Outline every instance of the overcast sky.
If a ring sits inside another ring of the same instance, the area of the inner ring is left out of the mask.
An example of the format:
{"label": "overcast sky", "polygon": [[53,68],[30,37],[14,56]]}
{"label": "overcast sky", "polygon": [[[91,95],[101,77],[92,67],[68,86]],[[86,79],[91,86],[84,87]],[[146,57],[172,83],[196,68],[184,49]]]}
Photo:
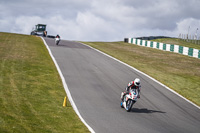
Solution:
{"label": "overcast sky", "polygon": [[[39,23],[47,24],[47,33],[53,35],[60,34],[61,38],[70,40],[91,41],[118,41],[122,40],[126,37],[130,37],[149,36],[158,35],[176,37],[181,33],[183,34],[187,34],[189,28],[189,34],[195,34],[198,27],[200,30],[200,0],[128,0],[53,0],[0,0],[0,32],[7,32],[29,34],[34,26]],[[200,34],[198,29],[198,35]]]}

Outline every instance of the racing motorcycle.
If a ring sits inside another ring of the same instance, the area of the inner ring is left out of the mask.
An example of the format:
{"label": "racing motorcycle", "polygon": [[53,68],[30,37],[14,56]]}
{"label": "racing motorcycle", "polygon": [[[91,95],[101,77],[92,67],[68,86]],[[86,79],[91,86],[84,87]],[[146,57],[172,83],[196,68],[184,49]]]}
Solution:
{"label": "racing motorcycle", "polygon": [[[129,93],[124,96],[124,93],[126,92],[122,92],[121,95],[121,99],[122,99],[121,103],[121,107],[123,108],[128,112],[130,112],[134,103],[136,103],[138,97],[138,93],[136,89],[131,89]],[[123,95],[124,97],[122,100]]]}
{"label": "racing motorcycle", "polygon": [[60,38],[56,37],[55,40],[55,44],[58,45],[60,41]]}

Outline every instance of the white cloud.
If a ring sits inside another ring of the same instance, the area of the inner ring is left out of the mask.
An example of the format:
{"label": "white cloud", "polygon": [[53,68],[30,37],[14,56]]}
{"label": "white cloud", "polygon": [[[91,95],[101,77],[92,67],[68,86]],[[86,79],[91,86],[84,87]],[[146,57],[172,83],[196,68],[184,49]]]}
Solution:
{"label": "white cloud", "polygon": [[200,20],[192,18],[189,18],[185,19],[177,23],[177,27],[174,32],[178,35],[179,34],[188,34],[189,31],[189,35],[194,36],[197,30],[197,27],[199,30],[200,26]]}
{"label": "white cloud", "polygon": [[200,1],[196,0],[170,0],[166,1],[160,0],[150,0],[152,1],[144,0],[100,0],[102,1],[94,0],[69,0],[65,1],[59,0],[55,1],[49,0],[34,0],[30,1],[26,0],[0,0],[0,31],[29,34],[33,26],[39,23],[47,24],[47,28],[48,34],[53,34],[51,35],[60,34],[65,39],[73,40],[102,41],[110,41],[123,40],[124,37],[149,36],[154,35],[178,36],[178,34],[187,32],[189,25],[192,33],[195,33],[196,28],[200,28],[200,23],[199,25],[200,18],[199,14],[200,10],[199,5],[200,5]]}

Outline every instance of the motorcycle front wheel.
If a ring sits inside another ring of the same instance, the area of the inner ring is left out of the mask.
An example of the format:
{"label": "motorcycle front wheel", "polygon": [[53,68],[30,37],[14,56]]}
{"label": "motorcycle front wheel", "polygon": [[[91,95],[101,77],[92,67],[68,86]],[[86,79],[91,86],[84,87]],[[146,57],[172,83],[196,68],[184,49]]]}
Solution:
{"label": "motorcycle front wheel", "polygon": [[133,104],[134,103],[133,100],[129,99],[126,104],[127,106],[126,107],[126,111],[129,112],[130,112]]}
{"label": "motorcycle front wheel", "polygon": [[59,43],[59,41],[56,41],[56,45],[60,44]]}

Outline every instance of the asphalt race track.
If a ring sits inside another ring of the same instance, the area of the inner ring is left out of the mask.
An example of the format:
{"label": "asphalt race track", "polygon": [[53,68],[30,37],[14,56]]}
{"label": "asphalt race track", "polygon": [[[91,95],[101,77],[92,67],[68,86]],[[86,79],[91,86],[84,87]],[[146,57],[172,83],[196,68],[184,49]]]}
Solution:
{"label": "asphalt race track", "polygon": [[[145,76],[122,64],[90,48],[79,43],[75,42],[62,40],[58,46],[54,44],[54,40],[50,38],[44,38],[51,50],[63,74],[70,91],[73,99],[81,115],[88,124],[93,128],[96,133],[162,133],[200,133],[200,109],[189,103],[160,85]],[[135,79],[136,77],[140,78],[142,88],[141,93],[141,97],[133,107],[130,113],[120,107],[120,95],[128,83],[130,81]]]}

